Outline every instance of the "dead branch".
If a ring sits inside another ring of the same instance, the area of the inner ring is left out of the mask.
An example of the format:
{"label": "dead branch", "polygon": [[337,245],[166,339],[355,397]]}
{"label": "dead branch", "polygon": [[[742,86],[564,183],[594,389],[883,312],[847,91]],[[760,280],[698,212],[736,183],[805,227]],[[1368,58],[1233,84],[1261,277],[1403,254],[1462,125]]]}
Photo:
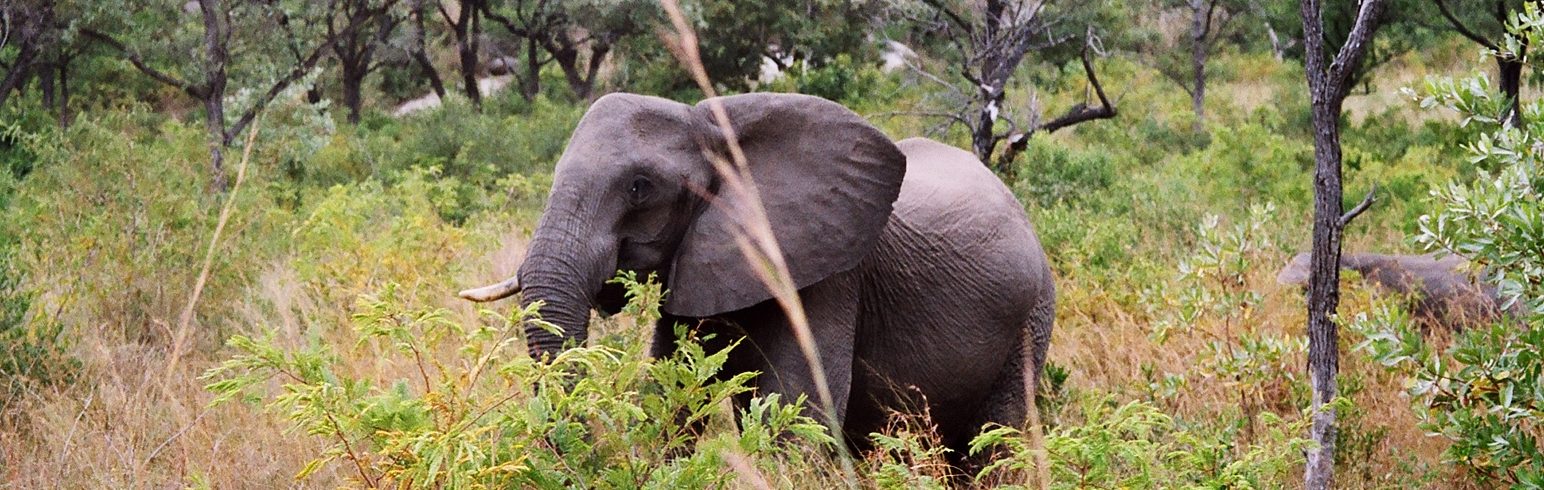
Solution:
{"label": "dead branch", "polygon": [[1353,220],[1367,210],[1375,201],[1375,194],[1377,190],[1377,184],[1374,184],[1361,202],[1352,209],[1345,213],[1340,218],[1340,227],[1345,228]]}
{"label": "dead branch", "polygon": [[1040,126],[1036,130],[1049,133],[1073,125],[1093,120],[1114,118],[1117,114],[1116,108],[1109,100],[1102,86],[1092,65],[1091,58],[1087,44],[1081,54],[1082,64],[1091,86],[1100,103],[1099,107],[1088,107],[1084,102],[1071,107],[1067,113]]}

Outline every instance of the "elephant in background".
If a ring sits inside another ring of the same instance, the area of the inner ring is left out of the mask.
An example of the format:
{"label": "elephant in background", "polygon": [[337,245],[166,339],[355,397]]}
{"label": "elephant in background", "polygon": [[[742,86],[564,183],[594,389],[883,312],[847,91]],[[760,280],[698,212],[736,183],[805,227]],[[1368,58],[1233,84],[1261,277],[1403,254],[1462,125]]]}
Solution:
{"label": "elephant in background", "polygon": [[[1348,253],[1341,256],[1340,268],[1359,272],[1363,279],[1388,292],[1408,296],[1411,302],[1408,306],[1413,316],[1423,329],[1441,327],[1457,331],[1469,326],[1495,321],[1503,312],[1496,288],[1492,285],[1481,283],[1474,275],[1464,271],[1466,261],[1461,257],[1450,255],[1440,258],[1433,254],[1415,255],[1388,255],[1368,253]],[[1279,273],[1277,278],[1279,283],[1307,287],[1310,270],[1310,254],[1302,253],[1295,256]]]}
{"label": "elephant in background", "polygon": [[[831,393],[835,418],[854,449],[863,450],[869,433],[884,429],[891,409],[914,413],[925,406],[944,443],[961,457],[984,423],[1020,426],[1026,417],[1027,392],[1037,385],[1052,330],[1055,296],[1052,272],[1024,209],[1007,188],[970,153],[925,138],[893,142],[851,110],[817,97],[789,94],[749,94],[718,98],[732,123],[766,213],[805,308]],[[674,324],[683,323],[724,343],[743,338],[725,366],[725,375],[755,371],[758,391],[817,400],[814,378],[783,313],[736,244],[735,234],[746,227],[740,218],[751,197],[722,182],[709,158],[727,158],[727,141],[704,103],[692,106],[646,95],[610,94],[594,102],[577,127],[556,167],[550,197],[515,278],[462,293],[468,300],[491,301],[521,292],[522,305],[542,300],[541,317],[563,328],[562,337],[530,325],[525,328],[531,353],[537,357],[586,340],[590,310],[614,311],[621,306],[621,294],[605,282],[620,270],[657,274],[668,290],[650,354],[663,357],[675,349]]]}

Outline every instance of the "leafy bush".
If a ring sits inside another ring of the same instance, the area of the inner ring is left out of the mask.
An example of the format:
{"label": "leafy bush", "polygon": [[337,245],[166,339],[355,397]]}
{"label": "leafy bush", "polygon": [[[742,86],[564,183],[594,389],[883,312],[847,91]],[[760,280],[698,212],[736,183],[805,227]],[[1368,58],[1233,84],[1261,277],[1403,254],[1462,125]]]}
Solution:
{"label": "leafy bush", "polygon": [[1246,279],[1274,248],[1274,241],[1265,228],[1276,209],[1272,203],[1251,206],[1249,216],[1224,229],[1216,215],[1207,217],[1199,228],[1198,251],[1180,264],[1177,290],[1160,284],[1145,292],[1150,313],[1155,319],[1151,335],[1158,345],[1167,344],[1174,336],[1183,335],[1203,339],[1204,349],[1185,372],[1165,374],[1166,391],[1171,392],[1197,378],[1237,393],[1243,437],[1247,441],[1254,436],[1257,417],[1269,407],[1263,405],[1268,393],[1289,393],[1294,385],[1303,383],[1295,364],[1307,353],[1306,340],[1272,333],[1260,327],[1267,319],[1255,316],[1264,299],[1260,292],[1250,289]]}
{"label": "leafy bush", "polygon": [[[1482,76],[1461,81],[1431,80],[1418,98],[1423,107],[1443,106],[1460,113],[1467,122],[1488,127],[1467,147],[1470,161],[1483,169],[1473,182],[1453,182],[1431,190],[1439,210],[1420,219],[1416,242],[1433,251],[1464,256],[1483,271],[1482,280],[1495,285],[1512,314],[1493,325],[1464,331],[1445,350],[1428,344],[1404,313],[1386,308],[1358,317],[1352,326],[1367,337],[1358,347],[1386,366],[1410,377],[1408,392],[1423,429],[1451,441],[1444,458],[1483,483],[1526,488],[1544,487],[1544,455],[1539,448],[1540,427],[1544,427],[1544,315],[1544,203],[1544,126],[1538,119],[1538,100],[1529,105],[1522,128],[1498,126],[1501,102],[1489,89]],[[1544,15],[1531,3],[1515,24],[1519,35],[1531,41],[1544,40]]]}
{"label": "leafy bush", "polygon": [[[48,307],[49,320],[94,328],[94,334],[145,342],[160,338],[180,315],[203,262],[210,235],[218,218],[218,202],[213,198],[190,198],[205,195],[208,152],[201,129],[173,122],[146,129],[135,112],[76,122],[55,143],[37,146],[38,165],[20,186],[7,214],[12,223],[26,223],[18,229],[19,248],[13,259],[28,272],[29,283],[47,291],[39,300]],[[229,305],[244,287],[246,278],[274,251],[275,242],[263,240],[288,213],[262,205],[270,200],[263,191],[266,171],[256,164],[249,171],[249,181],[233,205],[238,209],[265,209],[269,212],[234,213],[227,227],[245,231],[230,238],[215,256],[201,305]],[[201,325],[218,325],[232,313],[230,308],[198,308],[195,319]],[[234,174],[236,162],[227,163]]]}
{"label": "leafy bush", "polygon": [[1025,152],[1025,157],[1019,160],[1019,169],[1013,173],[1021,177],[1015,183],[1015,193],[1030,202],[1036,203],[1043,207],[1051,207],[1059,204],[1074,205],[1084,205],[1101,196],[1116,180],[1115,164],[1109,152],[1071,150],[1041,138],[1032,138]]}
{"label": "leafy bush", "polygon": [[[1303,422],[1289,423],[1271,414],[1264,416],[1262,437],[1242,447],[1237,447],[1225,433],[1222,437],[1191,429],[1151,404],[1140,401],[1118,404],[1111,398],[1089,397],[1080,403],[1082,423],[1053,429],[1045,437],[1045,450],[1048,455],[1052,489],[1114,488],[1262,488],[1277,482],[1302,459],[1300,453],[1309,441],[1296,437],[1306,427]],[[998,445],[1009,447],[1009,455],[990,464],[980,474],[980,478],[1006,471],[1028,471],[1033,469],[1033,450],[1017,428],[999,427],[977,437],[970,445],[973,453]]]}
{"label": "leafy bush", "polygon": [[[652,360],[643,355],[642,341],[571,349],[544,363],[525,356],[519,325],[536,319],[536,305],[504,316],[483,311],[495,321],[468,325],[453,321],[445,309],[406,307],[398,286],[388,284],[378,295],[361,297],[348,340],[362,348],[409,360],[402,379],[374,379],[352,376],[342,364],[337,348],[314,337],[298,351],[282,347],[272,330],[258,337],[236,336],[229,341],[237,356],[204,375],[220,403],[238,398],[262,402],[267,410],[283,415],[295,430],[326,439],[330,445],[296,476],[302,479],[325,464],[343,464],[370,486],[526,488],[724,487],[737,473],[723,471],[727,459],[755,462],[743,471],[773,472],[782,464],[801,465],[811,461],[802,448],[814,447],[816,456],[833,442],[821,424],[800,414],[803,399],[787,403],[774,395],[753,400],[738,416],[740,430],[696,433],[729,397],[746,392],[753,374],[719,375],[731,349],[709,353],[693,340],[682,340],[671,358]],[[646,322],[658,317],[659,286],[623,276],[631,301],[628,311]],[[274,391],[266,381],[277,378],[280,387]]]}

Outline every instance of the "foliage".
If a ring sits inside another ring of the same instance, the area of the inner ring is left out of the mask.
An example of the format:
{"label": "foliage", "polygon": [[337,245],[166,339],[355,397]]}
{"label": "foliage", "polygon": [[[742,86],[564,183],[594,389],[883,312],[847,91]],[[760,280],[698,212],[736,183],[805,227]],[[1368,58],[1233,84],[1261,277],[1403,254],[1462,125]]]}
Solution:
{"label": "foliage", "polygon": [[[36,145],[36,168],[21,185],[6,214],[12,223],[26,223],[16,231],[20,244],[13,260],[25,270],[33,285],[55,285],[47,296],[48,321],[93,326],[93,334],[146,343],[160,338],[178,320],[202,264],[217,217],[217,207],[201,196],[207,183],[199,170],[209,151],[197,128],[174,123],[161,123],[141,112],[128,112],[76,123],[60,134],[56,144]],[[268,213],[237,213],[228,226],[251,231],[215,257],[203,299],[205,304],[223,304],[240,294],[244,280],[278,244],[250,239],[263,236],[288,213],[274,208]],[[239,195],[238,209],[265,208],[266,193],[249,189]],[[234,312],[224,309],[195,310],[195,321],[215,326]],[[250,168],[251,180],[261,182],[264,171]],[[249,187],[260,189],[263,184],[248,182]]]}
{"label": "foliage", "polygon": [[1206,348],[1186,372],[1165,374],[1162,382],[1154,385],[1153,391],[1161,397],[1172,396],[1196,377],[1220,383],[1221,387],[1237,393],[1245,442],[1254,437],[1256,418],[1264,408],[1267,392],[1285,392],[1303,381],[1295,367],[1307,350],[1306,340],[1270,333],[1261,328],[1261,324],[1270,320],[1254,316],[1265,298],[1260,293],[1247,287],[1246,276],[1254,270],[1275,243],[1264,227],[1276,210],[1274,204],[1250,206],[1249,216],[1226,228],[1221,227],[1219,216],[1208,216],[1199,227],[1198,248],[1196,254],[1180,263],[1178,291],[1159,286],[1147,292],[1150,312],[1157,320],[1152,327],[1152,337],[1158,345],[1163,345],[1176,335],[1200,336],[1205,339]]}
{"label": "foliage", "polygon": [[[16,225],[8,220],[0,220],[0,414],[12,413],[9,409],[41,386],[70,384],[75,376],[80,363],[69,354],[70,338],[64,334],[62,322],[28,322],[28,316],[37,292],[28,289],[24,269],[14,262],[19,246]],[[5,153],[31,155],[38,145],[47,144],[45,134],[23,132],[18,125],[0,127],[0,140],[14,146]],[[0,210],[6,209],[18,182],[31,170],[29,161],[20,158],[0,167]]]}
{"label": "foliage", "polygon": [[[1045,448],[1050,461],[1052,481],[1050,488],[1263,488],[1301,461],[1300,451],[1308,442],[1297,437],[1304,427],[1303,422],[1289,423],[1269,413],[1263,420],[1265,430],[1259,439],[1243,447],[1235,446],[1231,440],[1188,427],[1152,404],[1140,401],[1119,404],[1108,398],[1091,397],[1080,402],[1082,423],[1057,428],[1046,435]],[[1009,448],[1009,456],[997,460],[982,470],[981,476],[1012,470],[1023,471],[1033,467],[1032,448],[1015,428],[999,427],[979,435],[970,445],[973,453],[998,445]]]}
{"label": "foliage", "polygon": [[[1433,80],[1419,100],[1425,108],[1440,105],[1463,114],[1466,123],[1484,124],[1489,130],[1465,147],[1471,160],[1483,169],[1473,183],[1453,182],[1431,190],[1439,210],[1420,219],[1415,241],[1433,251],[1464,256],[1482,270],[1480,280],[1494,285],[1510,313],[1493,324],[1463,332],[1445,350],[1426,343],[1401,311],[1385,309],[1357,317],[1353,325],[1367,337],[1358,347],[1389,368],[1410,377],[1408,392],[1423,429],[1452,441],[1444,456],[1482,482],[1525,488],[1544,487],[1544,456],[1539,449],[1539,429],[1544,420],[1544,318],[1544,241],[1544,178],[1540,152],[1544,125],[1529,121],[1522,127],[1501,126],[1494,110],[1496,102],[1481,76],[1465,80]],[[1531,4],[1515,26],[1524,36],[1537,37],[1544,29],[1544,19]]]}
{"label": "foliage", "polygon": [[[785,403],[775,395],[753,400],[739,416],[739,433],[695,433],[728,398],[746,392],[753,373],[719,376],[731,348],[709,353],[691,339],[682,340],[676,354],[667,359],[647,360],[636,343],[626,349],[604,346],[571,349],[543,364],[524,355],[518,325],[535,319],[536,305],[497,318],[495,322],[466,325],[453,321],[444,309],[407,307],[396,285],[387,285],[378,295],[362,297],[352,323],[356,348],[408,358],[404,377],[393,379],[358,378],[340,369],[339,351],[313,337],[302,349],[284,349],[270,332],[260,337],[234,336],[229,344],[237,356],[205,374],[217,402],[238,399],[263,400],[266,409],[285,416],[295,430],[330,441],[326,449],[296,476],[301,479],[328,463],[352,465],[362,483],[373,486],[450,487],[702,488],[724,486],[734,474],[723,470],[725,457],[753,458],[765,462],[805,460],[801,444],[821,448],[833,443],[822,425],[800,414],[803,399]],[[659,285],[624,276],[633,314],[656,315]],[[277,391],[266,382],[278,378]]]}

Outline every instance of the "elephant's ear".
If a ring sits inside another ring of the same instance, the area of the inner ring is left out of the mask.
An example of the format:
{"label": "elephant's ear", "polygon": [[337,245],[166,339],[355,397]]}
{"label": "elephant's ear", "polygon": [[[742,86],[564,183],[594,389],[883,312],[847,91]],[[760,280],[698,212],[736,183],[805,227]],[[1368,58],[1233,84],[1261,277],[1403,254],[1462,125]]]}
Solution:
{"label": "elephant's ear", "polygon": [[[887,223],[906,171],[906,157],[883,133],[856,114],[838,104],[818,97],[789,94],[749,94],[723,97],[699,103],[694,110],[710,127],[714,123],[710,105],[714,100],[722,104],[735,131],[773,232],[797,287],[802,288],[856,266],[870,252]],[[735,234],[747,229],[743,219],[751,197],[720,184],[710,191],[709,205],[690,226],[678,250],[669,281],[670,295],[665,310],[674,315],[700,317],[745,308],[773,297],[737,245]],[[723,136],[714,126],[715,146],[722,149]]]}

